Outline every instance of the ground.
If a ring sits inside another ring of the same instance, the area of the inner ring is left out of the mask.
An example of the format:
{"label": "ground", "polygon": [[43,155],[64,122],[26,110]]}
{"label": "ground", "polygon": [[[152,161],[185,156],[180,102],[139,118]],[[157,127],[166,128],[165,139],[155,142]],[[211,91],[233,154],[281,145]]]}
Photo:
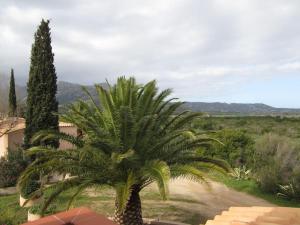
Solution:
{"label": "ground", "polygon": [[176,196],[177,197],[181,196],[182,198],[189,199],[199,202],[197,203],[192,203],[186,202],[183,204],[174,203],[177,207],[181,207],[187,210],[191,210],[199,214],[206,220],[211,218],[232,206],[274,206],[274,205],[264,200],[250,195],[246,193],[236,191],[227,187],[223,184],[212,181],[210,183],[210,188],[203,184],[198,183],[193,181],[179,179],[171,182],[170,189],[171,198]]}
{"label": "ground", "polygon": [[[179,179],[170,183],[170,198],[166,201],[162,201],[159,196],[154,185],[149,187],[141,193],[143,208],[143,216],[147,218],[158,218],[162,220],[168,220],[187,223],[195,225],[202,223],[218,214],[222,211],[227,209],[231,206],[273,206],[266,201],[248,194],[236,191],[227,187],[223,184],[212,181],[210,190],[206,185],[187,180]],[[73,207],[84,206],[92,208],[94,210],[107,216],[112,216],[114,209],[114,191],[105,187],[104,189],[90,189],[84,192],[77,200]],[[0,218],[2,212],[11,215],[16,219],[13,224],[17,224],[26,220],[26,209],[18,207],[18,194],[8,196],[0,197]],[[60,197],[56,203],[58,211],[64,210],[68,199],[73,192],[69,192]]]}
{"label": "ground", "polygon": [[[232,206],[274,206],[274,205],[262,199],[250,195],[246,193],[236,191],[227,187],[223,184],[214,181],[210,181],[210,188],[203,184],[188,180],[180,179],[170,182],[170,195],[168,201],[163,201],[159,198],[156,186],[152,185],[142,192],[143,213],[144,217],[153,218],[157,218],[163,220],[169,220],[195,224],[206,223],[204,222]],[[111,208],[113,206],[110,200],[99,202],[92,206],[103,213],[103,204],[107,204],[106,207]],[[90,196],[95,196],[95,192],[91,190],[87,193]]]}

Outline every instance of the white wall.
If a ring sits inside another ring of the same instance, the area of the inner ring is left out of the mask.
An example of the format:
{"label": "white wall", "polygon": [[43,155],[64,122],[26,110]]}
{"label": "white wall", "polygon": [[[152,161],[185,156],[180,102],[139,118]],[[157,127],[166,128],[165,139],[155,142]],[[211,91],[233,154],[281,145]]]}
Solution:
{"label": "white wall", "polygon": [[0,138],[0,159],[1,157],[5,157],[7,156],[8,144],[8,135],[6,134],[1,137]]}

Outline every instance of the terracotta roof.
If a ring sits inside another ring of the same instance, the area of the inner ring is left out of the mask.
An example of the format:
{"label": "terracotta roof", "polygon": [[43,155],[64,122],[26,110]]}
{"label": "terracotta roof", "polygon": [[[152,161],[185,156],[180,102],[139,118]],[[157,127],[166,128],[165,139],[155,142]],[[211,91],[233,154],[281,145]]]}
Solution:
{"label": "terracotta roof", "polygon": [[276,207],[230,207],[228,211],[223,211],[221,215],[217,215],[213,220],[208,220],[205,225],[248,225],[246,224],[255,225],[300,225],[300,208]]}
{"label": "terracotta roof", "polygon": [[23,225],[63,225],[64,223],[71,222],[75,224],[73,225],[116,225],[114,222],[108,219],[104,216],[96,213],[89,209],[84,207],[80,207],[82,208],[77,208],[67,211],[44,217],[38,220],[22,224]]}

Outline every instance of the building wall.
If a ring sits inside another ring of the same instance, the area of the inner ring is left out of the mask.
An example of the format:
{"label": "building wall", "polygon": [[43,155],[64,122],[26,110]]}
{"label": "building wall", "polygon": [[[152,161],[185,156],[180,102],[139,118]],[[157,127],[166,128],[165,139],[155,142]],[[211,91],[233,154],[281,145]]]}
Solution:
{"label": "building wall", "polygon": [[17,150],[19,146],[20,147],[21,147],[23,143],[24,131],[24,129],[19,129],[21,130],[17,130],[13,132],[8,133],[8,144],[9,150]]}
{"label": "building wall", "polygon": [[[2,157],[6,157],[7,155],[8,149],[11,150],[15,150],[20,146],[22,145],[23,141],[24,133],[24,129],[18,129],[20,130],[13,131],[0,137],[0,158]],[[60,126],[59,128],[61,132],[62,132],[66,133],[70,135],[76,136],[78,135],[77,130],[77,128],[73,126]],[[68,149],[73,148],[75,147],[71,144],[65,141],[60,141],[60,144],[59,149]]]}
{"label": "building wall", "polygon": [[6,157],[7,153],[8,145],[8,135],[6,134],[1,137],[0,138],[0,158],[5,157]]}
{"label": "building wall", "polygon": [[[76,137],[78,135],[77,130],[77,128],[73,126],[63,126],[61,127],[60,128],[60,132],[62,132]],[[60,144],[59,149],[68,149],[73,148],[75,147],[71,144],[65,141],[60,141]]]}

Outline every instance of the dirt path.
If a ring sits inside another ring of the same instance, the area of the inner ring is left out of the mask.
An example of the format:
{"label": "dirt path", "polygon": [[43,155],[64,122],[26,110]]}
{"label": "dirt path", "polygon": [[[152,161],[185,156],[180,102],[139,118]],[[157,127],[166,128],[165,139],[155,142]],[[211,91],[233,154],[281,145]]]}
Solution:
{"label": "dirt path", "polygon": [[[274,205],[262,199],[252,196],[248,194],[236,191],[228,188],[223,184],[211,181],[211,190],[208,189],[204,184],[200,184],[189,180],[179,179],[170,183],[170,194],[171,200],[176,198],[187,199],[187,201],[176,202],[177,201],[170,201],[170,203],[175,204],[179,204],[180,207],[199,212],[203,217],[208,218],[212,218],[216,215],[232,206],[274,206]],[[188,201],[190,199],[190,204]]]}

